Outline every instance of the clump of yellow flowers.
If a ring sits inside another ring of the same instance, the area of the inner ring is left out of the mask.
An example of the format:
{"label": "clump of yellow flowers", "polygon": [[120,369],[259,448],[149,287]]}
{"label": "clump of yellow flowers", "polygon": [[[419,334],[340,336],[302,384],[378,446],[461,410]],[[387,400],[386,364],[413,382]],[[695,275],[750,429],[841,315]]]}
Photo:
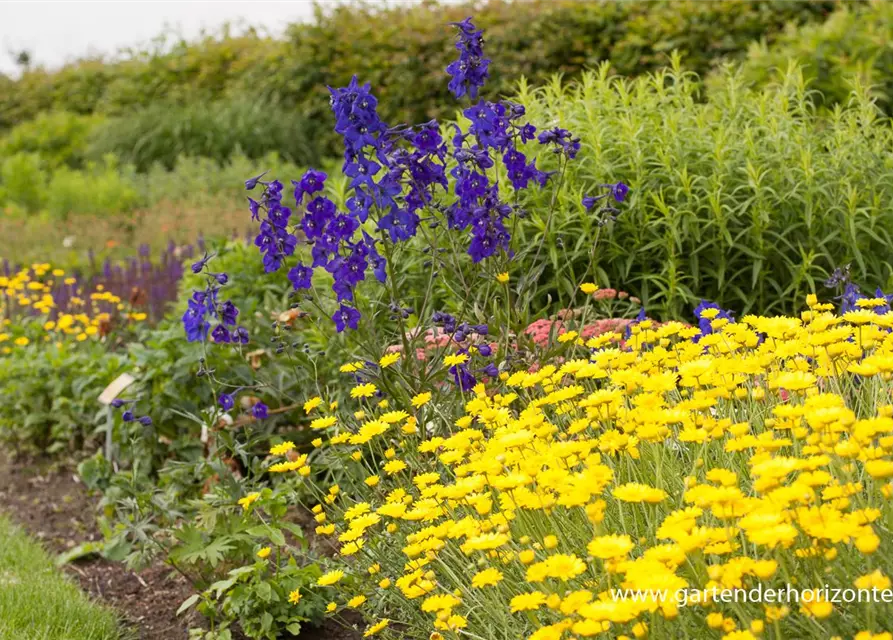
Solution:
{"label": "clump of yellow flowers", "polygon": [[[0,276],[0,353],[7,354],[15,347],[24,347],[41,337],[44,342],[58,341],[66,337],[80,342],[101,336],[114,317],[128,323],[143,321],[147,317],[146,313],[129,310],[121,298],[98,284],[87,292],[77,278],[66,275],[64,270],[52,267],[50,263],[35,263],[8,276]],[[60,309],[59,296],[64,297],[64,308]],[[36,322],[37,330],[30,330]]]}
{"label": "clump of yellow flowers", "polygon": [[[893,571],[893,397],[893,316],[864,308],[838,317],[810,296],[810,309],[798,317],[745,317],[738,322],[716,320],[709,335],[680,323],[636,323],[628,337],[613,333],[592,349],[568,342],[565,358],[478,384],[470,393],[417,388],[382,399],[359,387],[354,406],[335,412],[318,399],[310,404],[324,441],[302,468],[317,455],[335,456],[343,472],[336,486],[314,486],[317,533],[329,537],[338,548],[337,569],[323,576],[316,587],[330,594],[330,612],[354,606],[369,617],[368,636],[552,640],[579,638],[828,638],[890,639],[893,599],[844,603],[841,593],[889,590]],[[722,600],[724,591],[757,589],[786,591],[787,596],[733,602]],[[375,389],[398,389],[395,366],[378,370]],[[417,402],[418,395],[434,393],[435,401]]]}

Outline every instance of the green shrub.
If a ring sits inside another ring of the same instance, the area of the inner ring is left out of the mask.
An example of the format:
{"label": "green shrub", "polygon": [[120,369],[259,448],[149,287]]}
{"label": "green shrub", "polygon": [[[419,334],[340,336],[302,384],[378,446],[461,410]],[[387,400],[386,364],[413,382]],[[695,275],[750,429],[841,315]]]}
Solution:
{"label": "green shrub", "polygon": [[134,209],[142,202],[134,177],[127,167],[120,168],[114,155],[109,154],[98,164],[91,163],[82,171],[61,167],[52,174],[46,194],[46,209],[54,218],[65,218],[72,214],[114,215]]}
{"label": "green shrub", "polygon": [[[145,175],[138,178],[142,194],[147,203],[158,203],[166,200],[194,206],[205,206],[209,204],[232,207],[244,207],[244,179],[267,169],[286,175],[300,175],[305,170],[302,166],[283,159],[274,152],[259,158],[252,159],[237,151],[222,165],[209,158],[181,156],[176,159],[173,169],[169,171],[160,164],[153,165]],[[245,219],[250,219],[246,204]]]}
{"label": "green shrub", "polygon": [[40,156],[33,153],[19,152],[13,155],[0,160],[0,195],[4,201],[16,206],[28,212],[33,212],[39,210],[43,204],[46,196],[45,189],[47,179],[43,169]]}
{"label": "green shrub", "polygon": [[535,0],[524,2],[494,0],[483,6],[426,4],[410,9],[379,10],[373,7],[339,7],[313,25],[295,25],[289,29],[290,47],[283,59],[252,66],[248,85],[289,104],[303,102],[316,121],[329,123],[327,86],[344,86],[355,73],[362,81],[371,82],[379,101],[379,110],[386,122],[422,122],[434,117],[452,117],[455,103],[450,99],[443,71],[455,55],[454,34],[442,26],[474,14],[476,24],[487,32],[487,46],[493,58],[484,97],[492,98],[511,93],[515,82],[522,76],[534,82],[544,81],[557,71],[569,78],[608,59],[620,74],[634,75],[665,66],[671,49],[683,51],[688,68],[704,73],[717,63],[717,59],[743,52],[751,41],[762,36],[771,37],[789,21],[804,22],[823,16],[834,3],[768,2],[735,1],[731,2],[581,2],[574,0]]}
{"label": "green shrub", "polygon": [[2,160],[0,164],[0,206],[9,206],[11,210],[32,213],[43,211],[49,214],[50,224],[74,214],[87,214],[110,216],[132,210],[146,203],[145,196],[147,189],[144,180],[136,176],[131,166],[121,166],[113,155],[108,154],[99,163],[90,162],[82,169],[73,169],[63,165],[54,169],[46,165],[39,154],[19,152]]}
{"label": "green shrub", "polygon": [[[554,0],[492,0],[483,6],[425,3],[418,6],[384,9],[361,4],[319,13],[314,23],[291,25],[286,39],[276,40],[251,32],[234,36],[228,29],[194,43],[159,39],[151,49],[135,52],[122,61],[83,60],[55,72],[39,69],[27,72],[0,95],[0,130],[52,109],[123,116],[141,111],[143,105],[162,103],[137,117],[137,128],[122,120],[106,131],[104,150],[122,151],[127,141],[141,144],[132,160],[143,169],[156,160],[169,164],[178,153],[213,155],[238,144],[251,156],[244,129],[234,128],[240,134],[224,141],[201,114],[206,105],[247,96],[262,114],[270,114],[270,121],[289,122],[287,130],[307,135],[313,149],[322,144],[334,149],[326,86],[346,84],[354,73],[375,86],[386,122],[419,122],[434,116],[453,116],[444,110],[446,90],[442,71],[453,55],[453,34],[442,25],[474,13],[479,26],[487,29],[490,50],[496,53],[487,95],[507,93],[520,75],[539,81],[558,71],[570,77],[609,58],[623,74],[634,74],[663,67],[672,48],[684,52],[688,67],[703,74],[715,65],[717,58],[743,53],[751,41],[762,36],[770,40],[789,21],[800,23],[820,19],[838,3],[735,0],[724,2],[649,2]],[[276,151],[299,162],[304,157],[298,142],[263,126],[257,133],[259,152]],[[258,115],[243,107],[217,106],[219,118],[229,113],[229,126],[245,115],[247,122],[259,122]],[[173,105],[184,105],[184,112],[171,111]],[[160,138],[143,138],[157,129]],[[282,109],[292,114],[290,118],[280,117]],[[187,143],[171,139],[182,134]]]}
{"label": "green shrub", "polygon": [[752,45],[742,66],[742,78],[750,84],[760,86],[782,79],[790,61],[798,62],[811,89],[817,92],[814,98],[818,105],[831,106],[848,101],[854,81],[872,87],[872,92],[879,104],[888,114],[893,113],[893,40],[893,4],[876,0],[852,10],[845,6],[836,11],[823,24],[812,24],[788,28],[771,47],[765,41]]}
{"label": "green shrub", "polygon": [[0,158],[22,152],[38,154],[46,165],[50,167],[68,166],[77,169],[83,165],[83,156],[90,133],[102,119],[100,116],[87,116],[64,112],[41,113],[34,119],[23,123],[13,128],[0,139]]}
{"label": "green shrub", "polygon": [[[782,80],[781,87],[756,91],[743,88],[741,77],[730,72],[705,103],[699,101],[697,80],[677,68],[633,80],[611,77],[606,66],[565,87],[558,81],[534,91],[522,86],[520,98],[532,121],[564,126],[583,138],[579,159],[570,164],[567,183],[551,226],[546,225],[548,202],[534,202],[529,209],[537,213],[520,229],[524,235],[519,247],[542,243],[552,257],[551,286],[545,293],[568,296],[557,286],[561,276],[574,283],[597,276],[599,284],[621,287],[642,298],[653,317],[689,317],[689,307],[704,297],[739,312],[792,313],[805,293],[822,289],[822,282],[836,266],[852,263],[854,278],[867,289],[890,286],[893,273],[893,158],[893,130],[863,90],[825,116],[816,110],[802,75],[794,68]],[[581,207],[581,198],[599,183],[622,181],[632,186],[628,202],[616,223],[601,231],[596,274],[583,273],[599,226]]]}
{"label": "green shrub", "polygon": [[277,108],[258,100],[238,99],[207,104],[200,103],[183,106],[160,103],[109,121],[99,128],[93,136],[88,153],[94,159],[110,153],[116,154],[125,163],[134,165],[139,171],[146,171],[155,163],[172,170],[181,156],[209,157],[221,164],[237,152],[255,160],[272,151],[289,160],[301,164],[314,162],[318,159],[309,143],[309,128],[307,122],[294,110]]}
{"label": "green shrub", "polygon": [[64,165],[54,168],[47,165],[41,154],[19,152],[0,161],[0,206],[9,206],[13,210],[32,214],[42,211],[48,212],[52,221],[66,218],[71,214],[113,215],[134,209],[143,202],[142,194],[146,189],[130,167],[122,167],[111,153],[97,163],[90,162],[82,169],[73,169]]}

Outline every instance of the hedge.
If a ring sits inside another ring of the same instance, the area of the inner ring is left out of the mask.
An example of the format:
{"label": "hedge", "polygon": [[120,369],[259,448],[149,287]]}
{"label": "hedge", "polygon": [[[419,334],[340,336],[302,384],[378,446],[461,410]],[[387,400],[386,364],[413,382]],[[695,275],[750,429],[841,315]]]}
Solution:
{"label": "hedge", "polygon": [[419,6],[382,9],[359,4],[318,13],[315,22],[290,25],[285,39],[275,40],[252,31],[236,35],[227,30],[194,43],[156,44],[151,50],[133,52],[115,63],[96,59],[81,60],[56,71],[35,69],[14,80],[0,76],[0,131],[52,109],[82,114],[99,113],[118,117],[155,103],[187,105],[232,98],[249,99],[260,105],[279,104],[310,125],[312,143],[331,143],[326,85],[344,85],[354,73],[374,84],[382,103],[382,115],[392,123],[447,115],[438,105],[447,104],[444,69],[454,53],[451,33],[442,26],[472,13],[488,35],[488,48],[496,57],[487,95],[508,93],[519,76],[541,81],[557,71],[571,77],[609,58],[619,73],[635,74],[663,67],[671,50],[681,50],[688,68],[704,74],[721,58],[743,54],[752,41],[761,37],[772,40],[789,21],[798,24],[823,19],[839,2],[733,0],[716,2],[535,0],[516,2],[493,0],[484,5],[458,5],[427,2]]}
{"label": "hedge", "polygon": [[871,93],[887,114],[893,113],[893,3],[885,1],[874,1],[854,10],[845,6],[834,12],[825,23],[796,26],[792,25],[782,33],[771,47],[764,41],[752,45],[742,66],[744,80],[755,86],[776,82],[792,61],[800,65],[811,89],[817,92],[815,99],[818,104],[829,107],[847,101],[854,81],[871,87]]}

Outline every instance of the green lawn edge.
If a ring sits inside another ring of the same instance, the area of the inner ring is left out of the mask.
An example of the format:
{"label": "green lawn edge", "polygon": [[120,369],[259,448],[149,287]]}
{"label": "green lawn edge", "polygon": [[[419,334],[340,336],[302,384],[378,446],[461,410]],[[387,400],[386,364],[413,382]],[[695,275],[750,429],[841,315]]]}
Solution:
{"label": "green lawn edge", "polygon": [[0,640],[120,640],[122,636],[119,619],[115,612],[94,602],[54,565],[52,558],[37,542],[31,539],[20,529],[4,518],[0,516]]}

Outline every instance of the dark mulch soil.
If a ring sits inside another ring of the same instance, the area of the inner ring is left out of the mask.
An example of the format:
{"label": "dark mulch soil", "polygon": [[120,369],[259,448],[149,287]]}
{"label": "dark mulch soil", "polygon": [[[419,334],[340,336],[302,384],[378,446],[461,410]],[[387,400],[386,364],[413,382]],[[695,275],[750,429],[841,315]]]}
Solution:
{"label": "dark mulch soil", "polygon": [[[0,454],[0,512],[19,524],[32,536],[41,541],[50,552],[58,554],[84,542],[102,540],[95,523],[95,498],[89,495],[70,466],[35,462],[19,463],[8,461]],[[176,612],[182,602],[194,592],[184,578],[160,563],[138,572],[129,571],[125,566],[97,557],[89,557],[67,566],[66,570],[91,597],[118,610],[135,637],[140,640],[175,640],[187,637],[187,628],[201,624],[198,614],[177,616]],[[327,624],[318,629],[309,629],[301,634],[301,640],[355,640],[360,634],[335,624]]]}

